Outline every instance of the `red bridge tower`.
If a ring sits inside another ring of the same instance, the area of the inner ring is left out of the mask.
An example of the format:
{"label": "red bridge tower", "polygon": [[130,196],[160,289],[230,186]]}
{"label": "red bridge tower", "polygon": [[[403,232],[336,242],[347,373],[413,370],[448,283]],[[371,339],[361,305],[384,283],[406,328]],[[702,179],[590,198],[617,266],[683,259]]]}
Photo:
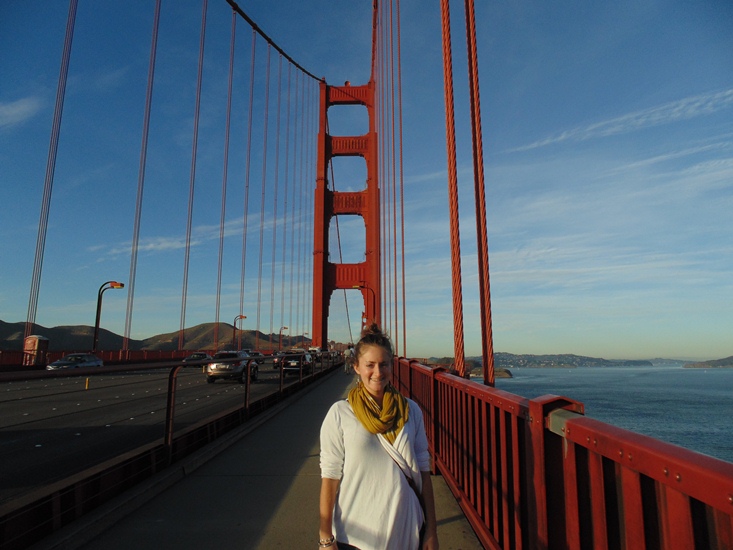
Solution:
{"label": "red bridge tower", "polygon": [[[365,308],[362,324],[381,321],[380,301],[380,204],[378,174],[378,146],[375,117],[375,85],[372,79],[368,84],[360,86],[329,86],[323,80],[320,85],[320,115],[317,158],[317,176],[315,194],[312,340],[314,345],[324,347],[328,341],[328,318],[331,295],[335,289],[360,289],[364,300]],[[329,256],[329,228],[332,218],[338,215],[361,215],[364,221],[366,233],[365,260],[359,263],[331,263]],[[360,156],[366,161],[367,175],[365,188],[358,192],[338,192],[329,187],[327,174],[331,159],[338,156]],[[328,108],[335,105],[359,105],[367,107],[369,126],[368,134],[357,136],[332,136],[327,133],[327,116]]]}

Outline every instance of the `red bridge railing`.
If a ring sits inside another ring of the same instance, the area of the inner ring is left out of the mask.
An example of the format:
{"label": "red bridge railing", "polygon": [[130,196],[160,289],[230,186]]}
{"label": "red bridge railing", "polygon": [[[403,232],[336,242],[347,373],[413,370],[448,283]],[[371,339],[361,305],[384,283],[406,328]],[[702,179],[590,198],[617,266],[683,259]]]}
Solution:
{"label": "red bridge railing", "polygon": [[484,546],[493,549],[733,549],[733,464],[585,417],[582,403],[549,394],[532,400],[451,375],[443,369],[434,369],[406,359],[395,360],[395,385],[422,407],[435,468],[444,477]]}

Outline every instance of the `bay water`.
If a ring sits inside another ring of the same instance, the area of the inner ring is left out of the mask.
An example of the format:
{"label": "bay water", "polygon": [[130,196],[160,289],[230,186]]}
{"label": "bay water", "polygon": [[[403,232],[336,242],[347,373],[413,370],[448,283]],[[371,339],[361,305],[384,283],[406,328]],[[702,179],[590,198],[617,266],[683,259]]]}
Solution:
{"label": "bay water", "polygon": [[733,369],[693,369],[676,366],[630,367],[527,368],[510,368],[513,378],[496,378],[496,388],[527,398],[550,394],[571,398],[584,404],[586,416],[610,424],[671,443],[733,463]]}

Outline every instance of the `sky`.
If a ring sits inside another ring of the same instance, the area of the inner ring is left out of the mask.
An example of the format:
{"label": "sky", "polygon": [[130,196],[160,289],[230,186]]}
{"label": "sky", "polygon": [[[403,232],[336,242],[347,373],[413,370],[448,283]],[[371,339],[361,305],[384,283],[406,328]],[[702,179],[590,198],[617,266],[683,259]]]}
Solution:
{"label": "sky", "polygon": [[[716,359],[733,355],[733,17],[730,1],[490,1],[476,3],[494,349],[498,352],[542,354],[568,353],[613,359]],[[98,285],[107,280],[128,280],[153,3],[80,1],[57,159],[36,322],[44,326],[93,324]],[[421,357],[454,355],[443,82],[439,2],[401,0],[401,20],[407,355]],[[26,319],[68,3],[45,0],[33,5],[13,0],[0,3],[0,320],[17,323]],[[131,336],[135,339],[178,330],[200,21],[200,2],[174,3],[163,1]],[[221,202],[223,137],[231,11],[224,0],[209,0],[186,318],[186,326],[213,321]],[[371,51],[371,2],[352,0],[240,1],[240,7],[302,67],[334,84],[367,82]],[[465,63],[465,40],[457,27],[453,38],[466,356],[480,355],[473,191]],[[243,189],[232,184],[227,195],[221,321],[230,323],[239,310]],[[249,291],[243,328],[253,328],[257,316],[263,332],[307,315],[303,312],[278,314],[280,303],[255,305]],[[126,291],[112,290],[105,293],[102,326],[121,335],[125,329]],[[363,236],[353,219],[340,224],[345,260],[360,261]],[[257,285],[259,210],[251,210],[247,289]],[[246,90],[249,33],[239,25],[236,83]],[[347,340],[344,304],[334,299],[329,331],[334,340]],[[359,190],[358,166],[339,166],[338,190]],[[234,143],[244,140],[246,104],[241,94],[235,98]],[[363,123],[359,113],[346,112],[342,125],[334,116],[332,131],[349,133]],[[245,156],[232,153],[229,174],[241,179]],[[258,205],[261,174],[253,170],[250,200]],[[347,291],[351,316],[362,307],[359,291]],[[462,2],[452,3],[454,26],[463,26]],[[303,333],[309,321],[296,322]]]}

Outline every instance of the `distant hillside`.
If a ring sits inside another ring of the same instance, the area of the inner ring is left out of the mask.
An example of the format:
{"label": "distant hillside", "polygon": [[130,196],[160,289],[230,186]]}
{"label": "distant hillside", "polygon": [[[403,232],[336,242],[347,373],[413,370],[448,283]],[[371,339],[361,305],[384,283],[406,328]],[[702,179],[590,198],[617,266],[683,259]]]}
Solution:
{"label": "distant hillside", "polygon": [[545,355],[528,355],[524,354],[520,355],[500,352],[495,354],[495,363],[496,367],[513,368],[525,367],[558,368],[591,367],[645,366],[653,366],[653,362],[646,360],[612,360],[567,354]]}
{"label": "distant hillside", "polygon": [[686,368],[733,368],[733,356],[721,359],[702,362],[684,364]]}
{"label": "distant hillside", "polygon": [[[49,339],[49,347],[51,351],[74,350],[88,350],[92,348],[94,328],[86,325],[76,326],[62,326],[49,328],[35,324],[32,333],[43,336]],[[24,333],[25,323],[7,323],[0,320],[0,349],[7,350],[22,350]],[[99,334],[98,349],[122,349],[123,337],[101,328]],[[129,349],[134,350],[142,349],[140,341],[130,340]]]}
{"label": "distant hillside", "polygon": [[[50,328],[35,324],[32,333],[49,338],[49,351],[78,351],[91,350],[93,343],[93,326],[62,326]],[[184,348],[192,350],[196,349],[213,350],[215,339],[215,323],[205,323],[184,330]],[[143,340],[130,340],[127,347],[131,350],[159,350],[168,351],[178,349],[179,332],[156,335]],[[230,348],[233,344],[233,335],[238,341],[241,333],[242,349],[255,348],[256,331],[249,330],[233,332],[233,325],[219,322],[218,329],[219,348]],[[0,350],[22,350],[25,324],[21,322],[17,323],[7,323],[0,320]],[[104,329],[100,329],[97,350],[118,350],[123,348],[123,337]],[[278,346],[279,334],[267,335],[259,332],[259,349],[273,349]],[[302,337],[290,338],[283,334],[282,347],[291,347],[302,342]]]}
{"label": "distant hillside", "polygon": [[[496,352],[494,356],[495,362],[494,366],[496,371],[517,368],[564,368],[589,367],[648,366],[653,366],[652,361],[642,360],[611,360],[567,354],[553,355],[541,355],[515,354],[500,352]],[[466,357],[466,364],[473,370],[481,370],[482,357]],[[449,365],[453,363],[453,357],[433,358],[428,359],[431,364]]]}

